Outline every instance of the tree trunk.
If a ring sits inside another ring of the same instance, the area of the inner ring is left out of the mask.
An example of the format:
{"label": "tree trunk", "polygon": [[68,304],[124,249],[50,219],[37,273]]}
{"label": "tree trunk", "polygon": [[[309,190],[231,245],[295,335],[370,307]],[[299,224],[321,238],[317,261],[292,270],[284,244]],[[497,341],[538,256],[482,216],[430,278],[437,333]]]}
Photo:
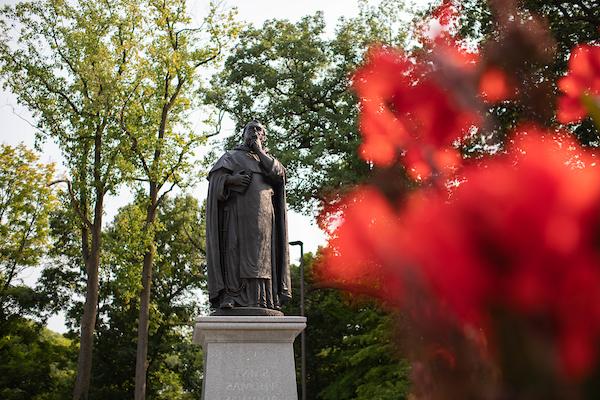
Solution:
{"label": "tree trunk", "polygon": [[[149,319],[149,312],[151,292],[152,274],[155,251],[155,241],[153,236],[149,241],[150,245],[144,255],[142,275],[142,290],[140,296],[140,309],[138,321],[138,336],[136,356],[135,395],[134,400],[144,400],[146,392],[147,357],[148,349]],[[147,233],[154,235],[154,230],[152,229],[156,216],[158,192],[155,184],[151,183],[150,188],[150,200],[148,205],[145,225]]]}
{"label": "tree trunk", "polygon": [[[99,269],[101,249],[101,235],[102,211],[97,212],[98,208],[102,209],[102,203],[103,199],[99,198],[96,203],[96,209],[94,221],[91,231],[92,237],[91,248],[88,256],[85,261],[87,276],[87,288],[85,304],[81,322],[80,346],[79,350],[76,382],[73,394],[73,400],[87,400],[90,386],[92,365],[93,337],[96,322],[99,284]],[[87,229],[84,229],[82,236],[82,242],[87,242]]]}
{"label": "tree trunk", "polygon": [[[83,221],[82,236],[82,255],[85,261],[87,277],[87,284],[86,299],[81,319],[80,344],[77,369],[77,374],[73,396],[73,400],[88,400],[91,379],[94,333],[97,315],[99,284],[99,270],[102,240],[102,224],[104,192],[101,173],[102,153],[102,134],[104,127],[104,122],[97,126],[94,142],[93,180],[94,184],[95,199],[92,223]],[[80,192],[82,210],[86,219],[88,203],[84,188]],[[91,247],[89,243],[89,234],[91,230]]]}

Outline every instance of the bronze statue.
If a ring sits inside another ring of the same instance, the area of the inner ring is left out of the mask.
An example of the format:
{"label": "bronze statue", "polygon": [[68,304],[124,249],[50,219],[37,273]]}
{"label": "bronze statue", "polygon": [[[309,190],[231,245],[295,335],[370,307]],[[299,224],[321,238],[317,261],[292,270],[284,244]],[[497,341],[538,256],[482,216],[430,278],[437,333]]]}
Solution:
{"label": "bronze statue", "polygon": [[253,121],[244,126],[242,143],[225,153],[215,164],[208,175],[209,185],[207,204],[206,236],[209,298],[212,307],[221,315],[240,313],[245,314],[282,315],[277,310],[291,298],[285,195],[285,170],[281,163],[269,154],[264,146],[266,135],[264,127],[258,121]]}

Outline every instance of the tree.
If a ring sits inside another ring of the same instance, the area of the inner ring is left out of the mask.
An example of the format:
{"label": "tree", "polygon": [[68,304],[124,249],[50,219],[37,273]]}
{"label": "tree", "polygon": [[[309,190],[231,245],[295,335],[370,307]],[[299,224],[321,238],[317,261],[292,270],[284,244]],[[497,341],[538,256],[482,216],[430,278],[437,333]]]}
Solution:
{"label": "tree", "polygon": [[75,371],[74,359],[75,348],[71,345],[71,341],[45,328],[40,324],[22,317],[18,316],[0,327],[0,356],[2,360],[0,367],[0,398],[8,400],[60,400],[68,396]]}
{"label": "tree", "polygon": [[[173,199],[166,197],[157,210],[157,222],[154,240],[157,248],[149,307],[152,311],[149,320],[148,352],[149,396],[160,399],[185,398],[190,391],[199,395],[200,384],[188,369],[201,371],[201,358],[198,354],[200,349],[191,345],[191,331],[188,327],[189,322],[199,310],[198,291],[206,285],[203,269],[203,222],[200,217],[201,211],[197,201],[189,196],[181,196]],[[101,292],[100,316],[103,323],[99,326],[98,347],[99,364],[95,369],[99,387],[93,391],[98,398],[118,397],[117,393],[105,392],[114,387],[114,383],[121,381],[122,397],[131,397],[134,382],[129,372],[137,363],[134,349],[137,313],[140,300],[138,296],[148,238],[145,232],[145,199],[142,197],[132,204],[121,209],[107,233],[107,268],[103,278],[105,290]],[[109,349],[119,349],[121,356],[117,357]]]}
{"label": "tree", "polygon": [[[339,290],[321,286],[314,274],[315,257],[310,253],[305,255],[306,292],[305,309],[309,322],[306,330],[307,352],[307,398],[327,400],[332,399],[353,399],[357,400],[380,399],[406,399],[408,395],[410,366],[407,361],[401,358],[392,337],[392,319],[372,301],[351,296]],[[291,315],[299,315],[299,270],[295,265],[292,269],[295,296],[284,311]],[[300,366],[300,348],[296,346],[296,365]]]}
{"label": "tree", "polygon": [[[196,199],[188,195],[182,195],[168,200],[160,206],[158,218],[165,227],[156,234],[157,253],[161,255],[155,266],[156,273],[153,285],[154,312],[151,322],[153,326],[149,346],[149,371],[152,383],[149,392],[153,398],[170,399],[175,398],[174,391],[188,393],[190,398],[197,398],[201,396],[202,370],[203,357],[199,347],[191,343],[192,330],[189,324],[201,310],[206,310],[206,303],[202,301],[201,293],[206,291],[205,258],[205,212]],[[166,377],[175,383],[171,386],[173,393],[166,392]]]}
{"label": "tree", "polygon": [[60,145],[68,171],[66,181],[72,205],[79,219],[81,257],[85,266],[87,280],[86,301],[81,318],[81,332],[77,376],[73,399],[88,398],[92,360],[93,333],[96,321],[98,290],[98,270],[101,256],[102,228],[105,196],[116,189],[121,180],[123,166],[121,132],[116,122],[130,77],[128,66],[134,57],[139,9],[136,1],[66,1],[47,0],[33,2],[21,2],[12,7],[3,8],[1,14],[0,70],[4,86],[15,94],[19,102],[29,108],[36,119],[39,139],[52,138]]}
{"label": "tree", "polygon": [[[305,17],[297,23],[281,20],[266,21],[262,28],[249,27],[241,33],[239,42],[205,95],[208,102],[229,113],[239,129],[254,117],[262,121],[268,129],[268,141],[273,153],[286,167],[288,175],[288,202],[292,208],[309,214],[331,195],[331,202],[337,197],[334,193],[341,185],[359,183],[370,170],[370,166],[358,157],[359,136],[357,132],[357,99],[348,88],[352,72],[362,62],[365,52],[372,43],[395,45],[404,43],[406,31],[398,22],[404,9],[402,1],[384,1],[376,8],[369,7],[367,2],[361,2],[359,17],[339,21],[334,37],[330,39],[325,36],[325,24],[321,13]],[[230,137],[230,141],[237,141],[238,137]]]}
{"label": "tree", "polygon": [[36,266],[47,250],[48,216],[57,202],[49,186],[54,172],[54,165],[39,163],[36,154],[22,145],[15,147],[0,144],[0,326],[12,315],[24,313],[22,297],[31,295],[31,291],[24,287],[12,285],[24,268]]}
{"label": "tree", "polygon": [[192,168],[191,159],[197,146],[209,136],[205,133],[197,132],[189,124],[191,110],[194,105],[193,97],[199,85],[197,81],[199,68],[212,66],[219,59],[223,50],[237,33],[238,24],[234,22],[234,12],[221,12],[216,4],[211,3],[209,13],[200,27],[193,27],[187,14],[185,0],[167,1],[148,1],[145,8],[144,23],[141,28],[150,39],[144,43],[133,88],[121,110],[120,125],[127,138],[131,150],[130,155],[136,168],[134,180],[146,186],[144,234],[145,238],[138,332],[135,399],[145,399],[151,286],[156,253],[155,241],[157,210],[166,195],[176,186],[185,186],[184,178]]}
{"label": "tree", "polygon": [[[73,208],[81,221],[81,250],[87,273],[86,303],[83,309],[79,365],[74,398],[85,398],[89,389],[93,338],[98,298],[98,273],[102,244],[102,217],[105,195],[116,189],[124,178],[145,180],[149,187],[146,230],[149,235],[144,288],[142,294],[140,329],[139,397],[143,395],[148,304],[154,248],[152,237],[153,224],[160,199],[169,189],[160,192],[164,185],[180,183],[188,159],[202,135],[191,133],[186,118],[191,107],[192,79],[197,68],[210,62],[219,54],[223,41],[237,30],[229,15],[222,15],[213,7],[203,26],[197,29],[189,26],[184,1],[169,2],[159,1],[136,2],[128,0],[96,1],[92,2],[47,0],[42,2],[25,2],[3,9],[3,41],[0,50],[0,59],[5,86],[17,95],[19,101],[29,107],[37,118],[40,138],[51,137],[57,140],[63,151],[69,171],[67,182]],[[132,170],[138,166],[144,176],[140,178]],[[18,31],[17,41],[9,40]]]}
{"label": "tree", "polygon": [[[581,0],[570,2],[529,0],[518,3],[518,11],[540,17],[548,26],[550,34],[554,41],[556,46],[553,58],[550,62],[538,66],[537,75],[543,77],[543,81],[548,83],[552,90],[544,105],[550,112],[550,118],[546,118],[541,122],[547,124],[555,123],[553,112],[554,99],[551,95],[557,93],[556,80],[566,72],[567,61],[572,48],[578,43],[592,43],[600,41],[600,33],[597,28],[600,23],[600,10],[595,2],[590,0]],[[460,34],[477,42],[481,42],[499,37],[498,18],[488,2],[483,0],[470,0],[461,3],[460,16]],[[514,127],[521,120],[527,116],[528,109],[521,104],[503,104],[491,109],[491,113],[499,120],[499,130],[503,133],[499,138],[504,138],[504,133]],[[589,119],[570,128],[582,143],[586,145],[598,146],[600,142],[597,131]],[[542,79],[538,79],[530,85],[541,86]]]}
{"label": "tree", "polygon": [[[204,271],[204,230],[203,211],[194,197],[181,195],[173,198],[166,196],[157,210],[155,242],[157,249],[151,294],[148,348],[148,396],[158,399],[198,398],[201,394],[202,371],[202,356],[200,348],[192,344],[189,323],[203,306],[201,292],[206,286]],[[105,230],[103,240],[104,249],[100,273],[98,320],[94,346],[93,386],[90,390],[89,399],[128,398],[134,397],[137,327],[143,258],[148,240],[143,230],[146,210],[144,196],[142,195],[132,203],[120,209],[112,223]],[[68,325],[72,327],[82,306],[78,298],[85,288],[79,269],[72,261],[77,259],[77,231],[76,218],[69,209],[55,211],[52,220],[54,246],[60,248],[60,252],[53,252],[40,280],[39,289],[50,299],[47,303],[50,309],[66,311]]]}

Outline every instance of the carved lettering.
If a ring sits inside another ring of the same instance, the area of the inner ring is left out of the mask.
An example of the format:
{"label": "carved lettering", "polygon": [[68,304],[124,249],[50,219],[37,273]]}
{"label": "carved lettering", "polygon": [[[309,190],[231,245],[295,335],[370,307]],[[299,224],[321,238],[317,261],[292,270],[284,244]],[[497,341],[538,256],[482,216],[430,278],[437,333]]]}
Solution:
{"label": "carved lettering", "polygon": [[244,380],[246,380],[256,379],[268,377],[272,374],[270,374],[268,369],[264,368],[265,369],[246,369],[237,373],[238,377]]}
{"label": "carved lettering", "polygon": [[244,391],[258,391],[271,392],[276,389],[276,384],[272,382],[256,382],[247,381],[243,382],[236,382],[230,383],[226,386],[226,390],[229,391],[241,392]]}

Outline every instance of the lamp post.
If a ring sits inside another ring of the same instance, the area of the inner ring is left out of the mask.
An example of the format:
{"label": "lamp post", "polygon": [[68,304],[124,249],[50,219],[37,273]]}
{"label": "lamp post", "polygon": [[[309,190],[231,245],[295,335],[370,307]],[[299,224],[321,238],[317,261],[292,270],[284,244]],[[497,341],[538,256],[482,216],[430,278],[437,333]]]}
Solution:
{"label": "lamp post", "polygon": [[[305,317],[304,302],[304,263],[303,258],[304,254],[302,241],[293,241],[289,243],[292,246],[300,246],[300,254],[301,252],[299,267],[300,265],[300,315]],[[305,329],[301,333],[301,376],[302,400],[306,400],[306,359],[305,361],[306,352]]]}

